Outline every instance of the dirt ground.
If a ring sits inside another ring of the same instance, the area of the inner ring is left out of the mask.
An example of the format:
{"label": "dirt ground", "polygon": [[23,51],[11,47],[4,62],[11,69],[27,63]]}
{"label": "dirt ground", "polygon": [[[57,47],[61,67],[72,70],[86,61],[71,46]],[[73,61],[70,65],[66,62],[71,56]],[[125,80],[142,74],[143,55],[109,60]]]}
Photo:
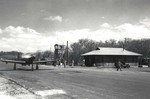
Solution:
{"label": "dirt ground", "polygon": [[150,88],[150,68],[146,67],[142,68],[134,67],[127,69],[122,68],[122,71],[117,71],[116,68],[107,68],[87,67],[83,67],[77,66],[71,67],[67,66],[65,69],[63,66],[59,66],[55,67],[51,66],[40,65],[38,70],[31,71],[31,67],[23,67],[19,66],[18,65],[17,70],[13,70],[13,66],[12,64],[8,64],[0,63],[0,99],[24,99],[28,98],[29,99],[128,99],[150,99],[150,94],[149,96]]}

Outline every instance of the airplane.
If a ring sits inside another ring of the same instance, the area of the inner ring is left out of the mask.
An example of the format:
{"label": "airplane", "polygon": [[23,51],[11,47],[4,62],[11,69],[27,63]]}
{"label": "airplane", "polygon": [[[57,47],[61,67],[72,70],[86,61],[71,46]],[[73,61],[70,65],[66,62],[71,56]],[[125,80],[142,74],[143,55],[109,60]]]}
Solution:
{"label": "airplane", "polygon": [[16,69],[16,64],[21,64],[23,66],[28,66],[26,65],[30,66],[31,64],[31,68],[32,72],[34,69],[33,65],[34,66],[33,64],[36,64],[36,70],[40,69],[39,68],[39,64],[41,64],[49,62],[56,62],[53,60],[47,60],[33,61],[35,60],[35,56],[27,54],[24,55],[21,55],[19,59],[18,57],[18,60],[13,60],[1,59],[1,61],[7,63],[5,64],[10,63],[14,63],[14,68],[12,69],[16,70],[17,68]]}

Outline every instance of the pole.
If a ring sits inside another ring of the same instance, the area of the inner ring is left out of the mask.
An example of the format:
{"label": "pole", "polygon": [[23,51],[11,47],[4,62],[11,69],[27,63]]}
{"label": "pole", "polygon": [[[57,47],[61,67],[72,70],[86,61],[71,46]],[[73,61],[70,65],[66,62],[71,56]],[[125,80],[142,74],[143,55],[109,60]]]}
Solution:
{"label": "pole", "polygon": [[67,66],[69,62],[68,61],[68,40],[67,43]]}

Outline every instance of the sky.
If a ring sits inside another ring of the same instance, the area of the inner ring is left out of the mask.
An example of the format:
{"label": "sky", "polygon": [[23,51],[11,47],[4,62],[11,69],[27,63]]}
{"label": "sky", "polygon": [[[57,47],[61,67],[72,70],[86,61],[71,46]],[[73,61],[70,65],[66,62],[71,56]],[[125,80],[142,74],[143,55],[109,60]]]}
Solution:
{"label": "sky", "polygon": [[54,44],[58,43],[59,44],[66,44],[67,40],[71,44],[78,41],[80,39],[86,39],[84,38],[91,39],[97,41],[103,41],[111,39],[119,40],[123,40],[124,38],[141,39],[146,38],[150,38],[150,0],[0,0],[0,51],[11,51],[32,52],[50,50],[54,50]]}

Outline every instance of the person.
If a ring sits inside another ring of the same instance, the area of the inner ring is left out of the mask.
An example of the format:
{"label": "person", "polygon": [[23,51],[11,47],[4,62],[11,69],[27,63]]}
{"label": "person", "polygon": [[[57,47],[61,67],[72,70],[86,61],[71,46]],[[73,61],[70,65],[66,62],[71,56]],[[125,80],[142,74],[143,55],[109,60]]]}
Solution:
{"label": "person", "polygon": [[64,68],[66,68],[66,62],[68,61],[64,60]]}
{"label": "person", "polygon": [[120,71],[122,71],[121,67],[122,65],[121,61],[119,59],[118,64],[117,72],[120,68]]}
{"label": "person", "polygon": [[122,64],[120,60],[119,61],[115,63],[115,68],[116,66],[118,72],[119,68],[121,72],[122,71],[121,66]]}
{"label": "person", "polygon": [[74,65],[74,60],[72,60],[72,68]]}

